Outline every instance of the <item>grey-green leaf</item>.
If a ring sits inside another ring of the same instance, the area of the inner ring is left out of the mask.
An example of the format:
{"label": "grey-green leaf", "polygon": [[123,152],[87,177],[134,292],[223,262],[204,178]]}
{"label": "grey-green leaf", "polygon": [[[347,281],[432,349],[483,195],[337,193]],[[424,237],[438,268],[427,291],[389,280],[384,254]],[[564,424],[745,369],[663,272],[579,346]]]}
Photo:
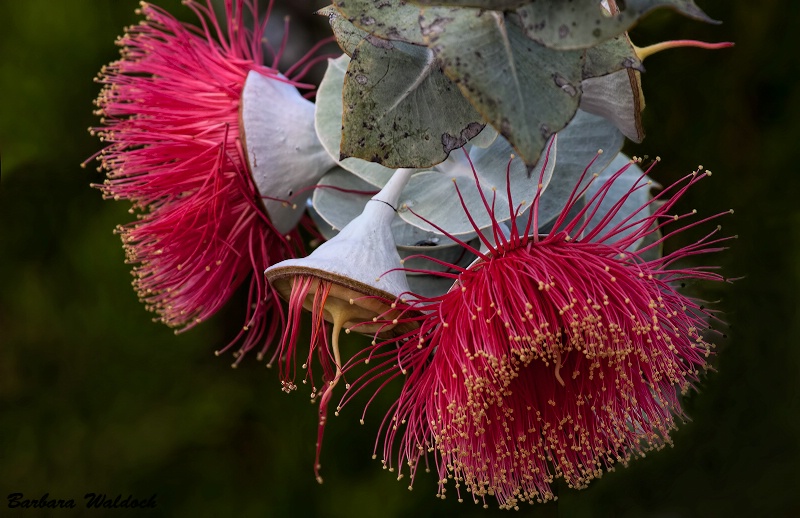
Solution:
{"label": "grey-green leaf", "polygon": [[420,5],[429,6],[462,7],[467,7],[501,11],[515,9],[526,4],[532,3],[535,0],[409,0],[412,2]]}
{"label": "grey-green leaf", "polygon": [[641,87],[641,77],[638,71],[630,69],[625,69],[605,76],[585,79],[581,83],[582,95],[580,105],[581,109],[594,114],[600,115],[613,122],[627,138],[637,143],[641,142],[645,135],[641,117],[641,113],[644,108],[644,98]]}
{"label": "grey-green leaf", "polygon": [[551,48],[568,49],[587,48],[614,37],[626,31],[636,23],[640,18],[653,9],[664,7],[673,9],[688,17],[710,23],[718,23],[707,15],[691,0],[625,0],[625,9],[615,15],[609,15],[597,0],[573,0],[569,1],[548,1],[531,3],[516,9],[529,38]]}
{"label": "grey-green leaf", "polygon": [[[550,159],[539,165],[529,175],[526,165],[518,158],[511,159],[513,149],[505,139],[498,138],[488,149],[472,148],[470,153],[472,167],[462,154],[454,154],[443,164],[437,166],[438,171],[422,172],[413,176],[403,192],[398,213],[403,219],[416,226],[434,232],[460,236],[475,233],[475,227],[482,229],[491,227],[493,218],[498,222],[511,219],[511,212],[524,211],[530,206],[540,181],[545,188],[551,180],[555,165],[556,143],[552,145]],[[493,208],[493,216],[488,213],[485,203]],[[472,217],[472,221],[467,217],[467,213]]]}
{"label": "grey-green leaf", "polygon": [[625,69],[634,69],[640,72],[644,72],[644,67],[635,50],[627,34],[622,34],[611,39],[587,49],[582,74],[583,79],[602,76]]}
{"label": "grey-green leaf", "polygon": [[446,72],[480,113],[510,142],[529,167],[536,164],[548,138],[561,129],[572,119],[579,105],[583,58],[583,51],[556,51],[540,45],[526,38],[520,27],[500,12],[471,9],[425,8],[420,21],[427,45],[433,49]]}
{"label": "grey-green leaf", "polygon": [[348,158],[338,161],[342,133],[342,91],[345,74],[350,60],[348,56],[344,55],[334,60],[329,60],[328,67],[317,91],[315,107],[315,127],[318,136],[324,148],[343,168],[353,173],[363,180],[379,188],[385,185],[395,170],[383,166],[377,163],[367,161],[356,158]]}
{"label": "grey-green leaf", "polygon": [[499,135],[498,133],[491,125],[487,124],[481,132],[477,136],[470,140],[471,145],[483,148],[487,148],[493,144],[496,140]]}
{"label": "grey-green leaf", "polygon": [[321,178],[312,196],[312,203],[316,211],[331,230],[339,231],[362,212],[365,205],[369,199],[377,193],[380,189],[363,180],[343,169],[338,167],[332,169]]}
{"label": "grey-green leaf", "polygon": [[361,30],[381,39],[400,41],[421,45],[423,41],[419,26],[420,7],[402,0],[334,0],[335,6],[344,17]]}
{"label": "grey-green leaf", "polygon": [[452,150],[462,147],[470,139],[479,133],[484,126],[483,120],[441,70],[432,52],[426,48],[404,43],[369,38],[359,43],[354,52],[344,80],[341,158],[357,157],[393,168],[423,168],[432,166],[445,160]]}
{"label": "grey-green leaf", "polygon": [[407,279],[409,286],[411,292],[418,295],[431,298],[440,296],[448,292],[454,283],[454,280],[446,277],[442,277],[434,275],[407,275]]}
{"label": "grey-green leaf", "polygon": [[349,57],[355,48],[368,34],[354,25],[343,16],[335,6],[329,5],[317,11],[318,15],[326,16],[339,46]]}
{"label": "grey-green leaf", "polygon": [[[572,192],[580,182],[579,190],[589,182],[593,175],[605,170],[622,148],[625,139],[618,129],[609,121],[601,117],[579,110],[575,117],[565,129],[558,133],[558,149],[553,177],[539,200],[538,213],[540,226],[554,219],[562,210]],[[596,155],[602,148],[603,154]],[[591,162],[591,167],[587,168]]]}
{"label": "grey-green leaf", "polygon": [[[513,149],[505,139],[500,138],[487,149],[472,147],[469,154],[484,195],[491,205],[494,196],[494,214],[497,221],[509,220],[509,205],[523,213],[531,206],[541,177],[544,190],[538,201],[538,224],[543,227],[560,213],[573,190],[585,187],[591,178],[605,169],[621,149],[625,139],[613,123],[603,118],[579,110],[567,127],[558,133],[557,145],[550,149],[550,156],[544,174],[540,174],[542,162],[532,169],[530,176],[520,159],[509,160]],[[434,226],[414,215],[417,214],[454,235],[473,231],[472,226],[465,214],[452,183],[455,177],[465,204],[479,228],[487,228],[491,222],[476,186],[472,169],[456,154],[438,167],[439,172],[423,173],[413,176],[401,197],[400,216],[412,224],[434,231]],[[510,164],[509,172],[511,200],[509,204],[506,171]]]}

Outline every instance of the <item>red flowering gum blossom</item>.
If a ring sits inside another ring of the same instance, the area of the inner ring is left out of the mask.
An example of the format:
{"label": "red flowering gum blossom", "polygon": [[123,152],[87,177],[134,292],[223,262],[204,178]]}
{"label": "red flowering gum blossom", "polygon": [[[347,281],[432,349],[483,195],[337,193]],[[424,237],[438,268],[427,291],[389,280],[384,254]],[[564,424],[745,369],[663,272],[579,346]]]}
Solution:
{"label": "red flowering gum blossom", "polygon": [[[704,337],[708,318],[715,318],[699,301],[677,293],[675,286],[686,280],[724,280],[709,267],[679,267],[677,262],[688,257],[722,250],[716,229],[698,241],[659,258],[647,260],[648,252],[674,234],[721,216],[715,215],[675,229],[674,224],[695,214],[674,214],[672,210],[687,189],[711,173],[695,171],[635,210],[621,209],[634,192],[650,187],[643,173],[604,215],[597,210],[629,166],[615,173],[589,197],[586,188],[576,187],[547,236],[536,233],[539,192],[528,215],[512,214],[509,233],[495,221],[491,239],[481,236],[487,252],[469,248],[479,258],[468,268],[453,266],[450,275],[456,281],[448,293],[409,305],[418,315],[420,329],[371,348],[359,356],[380,364],[354,382],[345,400],[379,378],[406,376],[400,397],[383,422],[385,468],[409,466],[412,478],[429,451],[433,453],[442,498],[451,479],[461,500],[464,490],[486,505],[486,495],[495,497],[502,508],[555,499],[551,484],[562,477],[570,487],[582,488],[609,468],[667,443],[677,417],[683,417],[679,396],[694,386],[706,368],[712,346]],[[489,215],[492,201],[484,200]]]}
{"label": "red flowering gum blossom", "polygon": [[[297,229],[279,233],[268,216],[248,166],[240,128],[240,101],[246,78],[251,71],[270,79],[311,91],[313,86],[297,82],[316,60],[307,56],[281,75],[276,67],[286,40],[274,54],[273,66],[262,65],[266,19],[259,21],[257,0],[226,0],[224,20],[217,19],[210,2],[184,1],[198,16],[200,26],[183,24],[162,9],[143,2],[140,11],[147,19],[129,28],[119,42],[122,58],[103,69],[98,80],[104,87],[96,102],[103,126],[93,129],[107,145],[98,157],[109,178],[100,187],[107,198],[130,200],[139,212],[138,221],[118,227],[129,263],[135,264],[133,284],[143,302],[166,324],[186,331],[217,312],[245,280],[250,278],[249,301],[244,329],[234,342],[241,340],[241,354],[259,342],[270,343],[282,319],[266,317],[275,309],[281,311],[261,274],[267,265],[303,253]],[[243,23],[248,11],[255,18],[252,30]]]}
{"label": "red flowering gum blossom", "polygon": [[[320,483],[320,456],[329,403],[336,385],[343,374],[339,345],[340,331],[387,335],[404,334],[414,328],[415,322],[409,327],[393,319],[397,305],[394,301],[410,291],[391,230],[400,196],[414,169],[398,169],[382,190],[370,199],[360,215],[347,224],[339,233],[306,257],[286,260],[272,266],[264,272],[276,294],[288,301],[288,318],[280,345],[280,366],[283,388],[287,393],[295,389],[298,342],[301,329],[301,315],[306,310],[311,312],[312,325],[308,356],[302,367],[306,372],[302,383],[311,382],[312,402],[320,397],[318,434],[315,473]],[[323,388],[317,389],[312,371],[313,357],[315,350],[323,370]],[[330,341],[325,326],[326,320],[332,324]]]}

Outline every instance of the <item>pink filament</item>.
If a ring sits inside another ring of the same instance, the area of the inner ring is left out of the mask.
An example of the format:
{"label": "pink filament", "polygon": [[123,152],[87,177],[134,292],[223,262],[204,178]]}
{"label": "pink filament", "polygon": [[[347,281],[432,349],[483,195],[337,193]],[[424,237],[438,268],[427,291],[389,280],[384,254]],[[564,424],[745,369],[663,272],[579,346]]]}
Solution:
{"label": "pink filament", "polygon": [[[225,0],[225,19],[217,18],[211,3],[185,2],[198,16],[199,26],[181,23],[162,9],[143,2],[142,13],[147,19],[131,27],[119,40],[121,59],[104,68],[98,80],[104,87],[96,102],[103,126],[93,129],[107,145],[98,156],[108,178],[100,187],[106,198],[130,200],[139,213],[135,222],[118,227],[129,263],[133,264],[134,286],[143,302],[164,323],[183,332],[217,313],[241,284],[249,280],[248,303],[243,330],[223,351],[238,343],[237,364],[245,352],[262,343],[261,356],[279,330],[282,310],[268,289],[261,272],[272,263],[304,253],[300,235],[295,229],[283,236],[276,231],[267,216],[244,155],[239,128],[240,96],[249,71],[308,90],[313,88],[264,65],[263,42],[267,18],[259,21],[257,0]],[[253,30],[244,25],[248,10],[255,20]],[[299,64],[312,63],[315,58],[307,55]]]}
{"label": "pink filament", "polygon": [[[722,215],[718,214],[679,228],[669,227],[683,217],[670,214],[679,198],[707,173],[692,173],[634,211],[633,216],[611,226],[611,222],[631,193],[647,184],[638,182],[591,229],[587,223],[624,171],[623,167],[574,215],[567,216],[587,190],[576,187],[549,234],[503,238],[466,270],[455,268],[457,281],[447,294],[432,299],[421,297],[406,306],[403,316],[420,324],[418,330],[363,350],[347,367],[366,356],[379,363],[353,382],[342,403],[375,382],[379,390],[401,374],[406,378],[399,398],[381,425],[383,464],[409,468],[412,481],[421,461],[427,467],[430,450],[439,476],[442,496],[450,479],[482,503],[492,494],[503,508],[516,508],[519,503],[553,500],[552,483],[560,477],[571,487],[584,487],[604,470],[670,442],[669,433],[683,416],[679,396],[697,385],[713,346],[703,337],[713,313],[696,300],[678,293],[674,286],[682,279],[720,281],[724,278],[704,267],[673,267],[682,258],[721,250],[716,231],[659,259],[645,260],[642,250],[630,251],[631,246],[658,231],[671,230],[655,242]],[[530,228],[537,214],[526,214],[527,225],[520,224],[512,213],[511,229]],[[503,235],[494,218],[494,235]],[[485,201],[486,212],[492,216],[492,207]]]}

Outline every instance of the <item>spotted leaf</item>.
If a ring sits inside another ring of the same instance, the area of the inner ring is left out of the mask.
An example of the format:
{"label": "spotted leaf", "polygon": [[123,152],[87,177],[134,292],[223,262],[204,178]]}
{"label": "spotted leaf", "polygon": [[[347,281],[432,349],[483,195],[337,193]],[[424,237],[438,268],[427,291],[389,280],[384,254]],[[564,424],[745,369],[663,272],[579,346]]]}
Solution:
{"label": "spotted leaf", "polygon": [[538,44],[526,38],[520,26],[501,12],[470,9],[425,8],[420,22],[427,44],[435,53],[447,73],[482,116],[510,142],[529,167],[536,164],[548,138],[561,129],[572,119],[578,107],[584,55],[583,51],[556,51]]}
{"label": "spotted leaf", "polygon": [[356,157],[394,168],[404,167],[417,168],[429,167],[445,160],[453,149],[460,148],[485,127],[482,118],[442,71],[433,53],[426,48],[397,41],[392,42],[369,36],[355,48],[345,76],[343,91],[342,139],[339,158]]}
{"label": "spotted leaf", "polygon": [[568,2],[558,1],[532,2],[517,9],[516,12],[519,16],[527,36],[533,40],[551,48],[568,49],[587,48],[612,38],[628,30],[645,14],[657,8],[671,8],[688,17],[710,23],[718,23],[707,15],[691,0],[626,0],[624,9],[616,15],[610,15],[597,0],[572,0]]}

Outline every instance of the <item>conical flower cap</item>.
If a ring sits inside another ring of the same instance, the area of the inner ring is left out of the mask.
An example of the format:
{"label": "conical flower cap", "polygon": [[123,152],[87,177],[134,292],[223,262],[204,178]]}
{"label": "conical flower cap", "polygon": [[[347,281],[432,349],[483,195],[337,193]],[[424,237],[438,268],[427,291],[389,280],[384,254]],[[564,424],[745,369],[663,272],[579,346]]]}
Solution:
{"label": "conical flower cap", "polygon": [[[410,291],[393,238],[390,226],[396,214],[396,206],[401,192],[413,170],[409,169],[399,169],[383,189],[371,199],[360,216],[351,221],[336,237],[324,243],[307,257],[282,261],[268,268],[264,273],[276,291],[286,300],[290,299],[294,277],[300,275],[310,276],[335,283],[330,298],[338,298],[364,308],[368,312],[355,321],[349,321],[350,325],[371,319],[384,313],[392,302]],[[362,326],[354,330],[369,333],[371,326]]]}
{"label": "conical flower cap", "polygon": [[[120,58],[102,69],[97,81],[103,86],[96,102],[100,125],[89,130],[103,141],[105,147],[96,155],[108,177],[99,187],[106,198],[131,201],[137,219],[118,227],[129,264],[133,264],[134,286],[142,302],[158,315],[159,320],[180,332],[191,328],[215,315],[243,283],[249,284],[247,307],[241,332],[222,350],[240,343],[239,355],[259,345],[263,353],[279,330],[275,312],[281,308],[260,274],[267,265],[305,253],[302,236],[295,227],[301,212],[265,206],[263,199],[287,200],[290,190],[301,191],[323,173],[332,160],[320,160],[312,124],[313,110],[297,90],[313,91],[315,86],[300,81],[314,61],[318,46],[282,73],[277,68],[286,45],[270,50],[264,37],[271,6],[263,19],[256,0],[226,0],[218,15],[212,0],[183,2],[197,17],[196,24],[182,22],[163,9],[142,1],[143,21],[126,29],[119,41]],[[245,153],[245,127],[247,125],[250,156]]]}
{"label": "conical flower cap", "polygon": [[241,129],[249,167],[267,212],[273,225],[278,232],[285,233],[294,228],[302,217],[309,193],[300,197],[294,197],[300,192],[315,184],[335,163],[322,146],[314,129],[314,104],[303,97],[295,86],[278,78],[266,76],[254,70],[249,72],[242,92],[241,109]]}

